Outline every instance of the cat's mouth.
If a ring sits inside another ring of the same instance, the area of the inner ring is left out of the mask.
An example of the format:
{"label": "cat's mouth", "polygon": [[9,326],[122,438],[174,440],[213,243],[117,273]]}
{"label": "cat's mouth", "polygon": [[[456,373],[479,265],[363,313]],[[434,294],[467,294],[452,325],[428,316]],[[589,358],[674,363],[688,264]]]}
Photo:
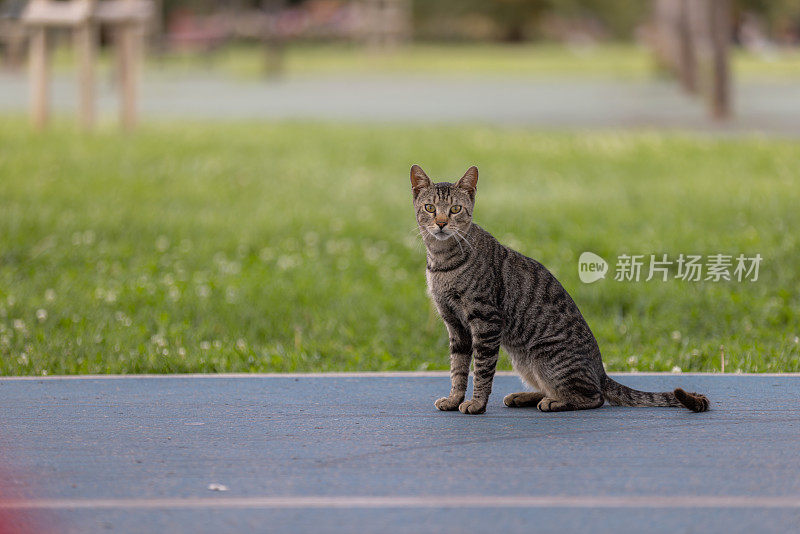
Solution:
{"label": "cat's mouth", "polygon": [[429,231],[433,237],[437,239],[438,240],[445,240],[452,236],[453,234],[443,229],[440,228],[434,231]]}

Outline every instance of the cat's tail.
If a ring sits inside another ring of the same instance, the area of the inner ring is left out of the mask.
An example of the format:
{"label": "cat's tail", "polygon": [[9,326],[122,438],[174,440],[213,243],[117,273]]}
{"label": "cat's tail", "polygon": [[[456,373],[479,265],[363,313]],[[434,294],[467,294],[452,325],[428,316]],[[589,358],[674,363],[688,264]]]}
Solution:
{"label": "cat's tail", "polygon": [[606,375],[602,383],[603,395],[610,403],[622,406],[645,407],[685,407],[695,412],[701,412],[709,410],[709,401],[704,395],[697,393],[690,393],[678,388],[671,392],[645,392],[636,390],[620,384]]}

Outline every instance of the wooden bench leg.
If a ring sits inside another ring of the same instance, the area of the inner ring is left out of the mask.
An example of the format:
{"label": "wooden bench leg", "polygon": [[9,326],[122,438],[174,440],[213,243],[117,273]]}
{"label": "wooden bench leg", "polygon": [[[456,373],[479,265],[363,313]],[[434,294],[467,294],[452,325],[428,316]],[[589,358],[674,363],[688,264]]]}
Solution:
{"label": "wooden bench leg", "polygon": [[97,37],[95,27],[89,23],[85,23],[74,31],[75,45],[78,63],[79,105],[79,121],[84,129],[90,129],[95,121],[95,78],[94,65],[96,58]]}
{"label": "wooden bench leg", "polygon": [[140,65],[141,35],[141,27],[136,24],[128,23],[120,26],[118,33],[118,61],[120,92],[120,119],[124,130],[131,130],[136,126],[137,112],[138,82]]}
{"label": "wooden bench leg", "polygon": [[31,84],[30,103],[31,118],[35,128],[40,129],[44,128],[48,120],[49,114],[49,54],[46,27],[38,26],[32,30],[30,43],[29,56],[30,80]]}

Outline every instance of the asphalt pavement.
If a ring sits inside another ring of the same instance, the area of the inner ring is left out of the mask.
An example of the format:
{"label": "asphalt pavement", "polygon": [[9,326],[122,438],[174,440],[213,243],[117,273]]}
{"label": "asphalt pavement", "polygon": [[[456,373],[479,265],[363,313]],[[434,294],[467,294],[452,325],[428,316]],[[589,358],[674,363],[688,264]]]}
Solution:
{"label": "asphalt pavement", "polygon": [[[208,73],[198,72],[177,76],[148,73],[142,81],[140,108],[143,120],[288,120],[381,123],[443,124],[466,123],[558,129],[670,129],[733,134],[763,134],[794,137],[800,136],[800,106],[796,103],[800,89],[794,80],[757,80],[737,81],[732,89],[735,114],[731,120],[720,122],[710,120],[704,102],[681,91],[676,82],[663,79],[628,80],[478,76],[375,75],[290,77],[274,80],[237,80]],[[27,113],[29,99],[28,81],[23,73],[0,73],[0,112]],[[74,114],[77,107],[77,85],[73,76],[59,74],[54,77],[51,90],[53,109],[56,115]],[[117,97],[115,87],[106,79],[98,82],[98,108],[102,120],[116,120]]]}
{"label": "asphalt pavement", "polygon": [[436,410],[432,402],[449,391],[449,378],[441,373],[403,374],[0,378],[0,532],[187,532],[191,533],[250,532],[670,532],[798,532],[800,526],[800,375],[643,374],[613,375],[621,383],[647,390],[685,389],[705,393],[712,402],[711,411],[699,414],[676,408],[628,408],[608,406],[581,412],[542,413],[530,408],[503,407],[502,396],[521,389],[518,377],[498,375],[486,414],[474,416]]}

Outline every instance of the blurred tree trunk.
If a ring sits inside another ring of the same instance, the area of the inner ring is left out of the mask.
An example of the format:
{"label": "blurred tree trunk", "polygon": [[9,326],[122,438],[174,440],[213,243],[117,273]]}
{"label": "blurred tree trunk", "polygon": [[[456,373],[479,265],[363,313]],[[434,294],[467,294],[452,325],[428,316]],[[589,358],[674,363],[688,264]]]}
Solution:
{"label": "blurred tree trunk", "polygon": [[537,23],[546,8],[545,2],[541,0],[495,0],[486,4],[490,15],[499,26],[501,39],[506,42],[520,42],[526,39],[526,30]]}
{"label": "blurred tree trunk", "polygon": [[730,0],[710,0],[709,7],[712,73],[713,79],[711,93],[711,108],[712,116],[717,119],[725,119],[731,115],[730,89],[731,83],[729,65],[729,43],[731,36],[731,17]]}
{"label": "blurred tree trunk", "polygon": [[266,25],[263,29],[264,51],[264,73],[267,78],[274,78],[279,76],[284,72],[285,66],[285,39],[277,23],[277,15],[285,8],[286,0],[261,0],[261,8],[268,16]]}

